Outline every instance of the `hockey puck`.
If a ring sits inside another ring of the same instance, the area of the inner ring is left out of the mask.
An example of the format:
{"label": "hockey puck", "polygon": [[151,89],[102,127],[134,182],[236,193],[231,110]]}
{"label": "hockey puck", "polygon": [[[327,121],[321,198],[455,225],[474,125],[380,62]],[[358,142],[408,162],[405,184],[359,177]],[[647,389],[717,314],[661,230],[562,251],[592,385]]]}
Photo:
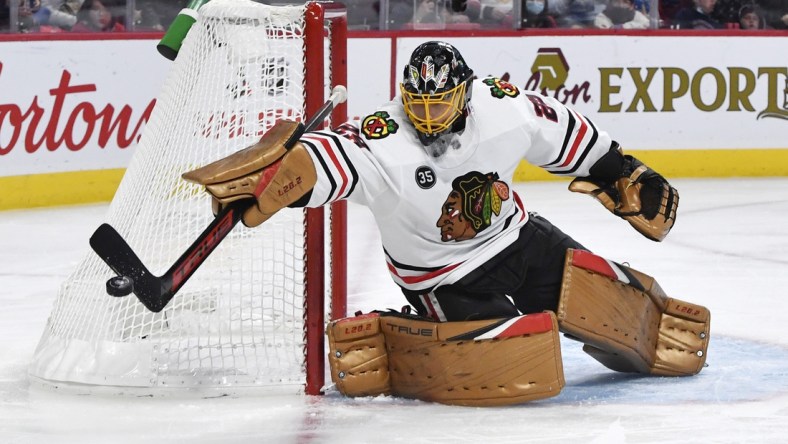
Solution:
{"label": "hockey puck", "polygon": [[118,297],[122,297],[127,296],[132,293],[133,289],[133,281],[131,278],[124,276],[116,276],[109,279],[106,283],[106,289],[107,293],[111,296]]}

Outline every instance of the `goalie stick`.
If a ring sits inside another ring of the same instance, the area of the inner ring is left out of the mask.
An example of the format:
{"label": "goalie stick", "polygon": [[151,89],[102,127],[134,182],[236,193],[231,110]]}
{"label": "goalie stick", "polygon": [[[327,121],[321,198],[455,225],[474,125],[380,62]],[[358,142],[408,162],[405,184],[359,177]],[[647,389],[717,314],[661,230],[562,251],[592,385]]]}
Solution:
{"label": "goalie stick", "polygon": [[[160,312],[211,253],[241,219],[245,210],[255,203],[252,198],[234,202],[223,209],[200,235],[162,276],[156,276],[151,273],[124,239],[111,225],[105,223],[99,226],[90,239],[90,246],[95,252],[117,275],[107,281],[107,293],[112,296],[126,296],[133,292],[144,306],[153,312]],[[304,125],[299,125],[295,137],[289,138],[292,142],[284,147],[289,150],[303,132],[314,130],[325,120],[334,107],[346,100],[347,92],[344,86],[335,86],[328,100]]]}

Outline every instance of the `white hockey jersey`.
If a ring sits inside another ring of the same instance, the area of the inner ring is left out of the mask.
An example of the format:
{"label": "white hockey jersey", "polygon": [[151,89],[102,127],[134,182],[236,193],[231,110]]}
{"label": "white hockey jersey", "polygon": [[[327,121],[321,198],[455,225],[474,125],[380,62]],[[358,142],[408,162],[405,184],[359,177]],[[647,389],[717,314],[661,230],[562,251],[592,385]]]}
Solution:
{"label": "white hockey jersey", "polygon": [[465,128],[461,133],[443,137],[425,149],[405,114],[399,96],[358,122],[350,122],[334,130],[307,133],[301,138],[315,163],[318,179],[307,205],[314,208],[343,198],[364,205],[371,210],[379,228],[389,271],[395,282],[403,288],[419,292],[455,282],[517,240],[520,228],[528,221],[527,207],[511,186],[514,172],[522,158],[557,175],[586,176],[593,164],[611,148],[611,140],[608,134],[597,129],[590,120],[552,98],[524,91],[494,77],[474,81],[472,98]]}

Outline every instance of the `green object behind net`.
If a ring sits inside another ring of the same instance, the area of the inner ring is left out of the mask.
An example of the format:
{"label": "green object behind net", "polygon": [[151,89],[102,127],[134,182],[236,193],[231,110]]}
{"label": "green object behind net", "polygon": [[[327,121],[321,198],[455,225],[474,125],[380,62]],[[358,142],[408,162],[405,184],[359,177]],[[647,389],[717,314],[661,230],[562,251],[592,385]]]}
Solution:
{"label": "green object behind net", "polygon": [[157,51],[169,60],[175,60],[179,51],[183,41],[192,25],[196,22],[198,9],[211,0],[192,0],[178,15],[171,24],[163,37],[157,45]]}

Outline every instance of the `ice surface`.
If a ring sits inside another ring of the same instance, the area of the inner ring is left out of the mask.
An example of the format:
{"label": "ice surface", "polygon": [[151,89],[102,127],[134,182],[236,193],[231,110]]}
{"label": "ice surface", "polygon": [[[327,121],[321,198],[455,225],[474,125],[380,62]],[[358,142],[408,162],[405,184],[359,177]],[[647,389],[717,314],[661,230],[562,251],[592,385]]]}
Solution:
{"label": "ice surface", "polygon": [[[669,295],[709,307],[713,316],[707,369],[694,378],[656,378],[613,373],[582,353],[578,342],[562,341],[566,387],[558,397],[524,405],[502,408],[453,407],[388,397],[345,399],[332,392],[322,397],[291,396],[203,398],[199,396],[149,397],[92,395],[83,397],[30,385],[25,371],[48,317],[59,286],[88,249],[87,238],[101,221],[107,205],[2,212],[0,220],[0,443],[368,443],[641,443],[788,443],[788,255],[788,179],[673,180],[682,195],[677,225],[663,244],[648,241],[588,197],[566,192],[566,182],[520,184],[515,187],[530,211],[537,211],[598,254],[653,275]],[[400,307],[405,301],[386,274],[377,232],[366,209],[351,205],[349,311]]]}

